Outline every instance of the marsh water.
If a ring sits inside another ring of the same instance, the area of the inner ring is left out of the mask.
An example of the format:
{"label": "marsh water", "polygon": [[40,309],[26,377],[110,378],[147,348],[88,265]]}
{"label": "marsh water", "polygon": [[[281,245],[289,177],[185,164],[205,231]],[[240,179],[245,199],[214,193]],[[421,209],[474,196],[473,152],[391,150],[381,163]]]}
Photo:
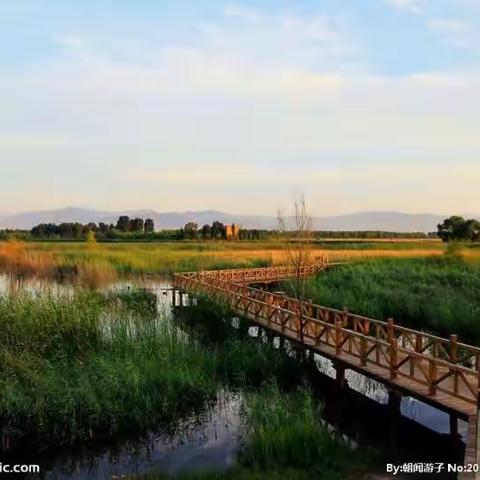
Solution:
{"label": "marsh water", "polygon": [[[233,466],[245,432],[241,414],[242,392],[227,391],[222,388],[217,393],[216,399],[201,406],[199,410],[182,419],[174,428],[164,432],[150,432],[139,437],[131,437],[99,442],[84,447],[39,450],[29,448],[17,449],[6,459],[11,463],[27,463],[40,465],[43,478],[59,479],[116,478],[145,478],[201,471],[223,471]],[[334,379],[334,370],[330,361],[315,354],[315,367],[311,373],[311,386],[324,404],[323,419],[331,428],[332,434],[337,435],[353,446],[371,447],[379,456],[379,473],[384,471],[384,463],[423,462],[463,463],[467,424],[459,419],[457,436],[450,435],[449,415],[410,397],[401,397],[399,410],[392,409],[387,390],[384,386],[352,371],[345,372],[348,388],[340,390]],[[103,289],[146,288],[156,296],[158,309],[167,312],[169,321],[180,322],[187,312],[190,319],[196,317],[195,302],[184,296],[183,306],[173,306],[171,285],[168,278],[128,278],[102,287]],[[70,284],[0,275],[0,295],[14,295],[23,290],[35,293],[72,294],[76,287]],[[256,326],[250,325],[244,334],[263,342],[268,341]],[[238,328],[238,318],[225,318],[228,328]],[[285,355],[294,356],[294,350],[285,342]],[[274,339],[274,345],[280,348],[279,339]],[[404,478],[418,478],[411,475]],[[456,478],[446,476],[437,478]]]}

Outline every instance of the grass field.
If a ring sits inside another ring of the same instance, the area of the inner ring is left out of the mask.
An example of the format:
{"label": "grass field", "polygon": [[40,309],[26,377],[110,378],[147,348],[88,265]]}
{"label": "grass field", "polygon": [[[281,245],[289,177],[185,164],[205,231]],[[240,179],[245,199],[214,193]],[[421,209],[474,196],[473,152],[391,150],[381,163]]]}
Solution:
{"label": "grass field", "polygon": [[[104,243],[91,245],[83,242],[34,242],[30,243],[12,242],[0,242],[0,270],[41,276],[62,278],[72,275],[93,283],[104,279],[108,281],[119,275],[130,274],[167,274],[177,271],[182,271],[229,267],[281,264],[285,262],[285,255],[282,243],[278,242],[183,242],[161,243]],[[369,258],[396,258],[438,256],[444,253],[446,247],[440,242],[435,240],[391,241],[330,241],[316,242],[313,249],[313,256],[318,256],[326,251],[331,261],[350,260]],[[480,249],[464,248],[465,255],[471,258],[480,258]]]}
{"label": "grass field", "polygon": [[[446,245],[436,240],[410,240],[390,241],[383,239],[379,241],[357,241],[333,240],[315,243],[313,256],[327,252],[330,261],[346,260],[352,263],[309,281],[309,296],[320,304],[340,308],[345,306],[355,312],[382,319],[392,316],[401,324],[427,329],[442,335],[458,333],[465,339],[480,344],[479,310],[480,286],[480,249],[476,244]],[[0,243],[0,270],[35,276],[76,280],[80,283],[95,287],[124,275],[169,274],[175,271],[236,267],[260,266],[286,263],[283,243],[271,242],[185,242],[163,243],[112,243],[92,244],[68,242]]]}

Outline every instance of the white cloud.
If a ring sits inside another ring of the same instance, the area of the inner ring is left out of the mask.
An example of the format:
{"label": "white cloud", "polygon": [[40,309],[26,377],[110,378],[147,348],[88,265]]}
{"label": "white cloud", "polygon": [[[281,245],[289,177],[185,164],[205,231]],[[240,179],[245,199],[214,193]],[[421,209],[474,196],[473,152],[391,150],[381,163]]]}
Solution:
{"label": "white cloud", "polygon": [[[479,175],[480,140],[478,136],[478,112],[480,108],[480,78],[479,74],[426,72],[394,77],[369,75],[362,69],[343,68],[354,52],[345,20],[327,16],[305,16],[280,12],[267,18],[261,11],[244,16],[230,31],[222,23],[205,26],[189,46],[175,44],[139,45],[137,56],[113,55],[78,47],[86,42],[65,41],[78,50],[68,50],[49,63],[0,75],[0,130],[12,134],[0,140],[0,147],[9,148],[7,177],[2,164],[5,187],[0,194],[13,205],[26,193],[18,186],[39,182],[60,190],[70,204],[95,202],[97,206],[130,206],[137,202],[155,208],[193,208],[221,207],[227,210],[275,211],[279,193],[304,184],[312,193],[312,200],[327,209],[378,208],[378,198],[385,199],[385,208],[438,209],[460,205],[465,209],[478,204],[478,189],[471,187]],[[448,172],[454,172],[449,197],[434,183],[447,184]],[[52,146],[64,145],[68,150],[59,149],[31,149],[37,145]],[[446,28],[437,21],[430,28]],[[110,181],[115,173],[126,174]],[[22,165],[21,175],[17,173],[16,165]]]}
{"label": "white cloud", "polygon": [[384,0],[386,4],[400,11],[412,14],[419,15],[424,14],[425,10],[426,0]]}
{"label": "white cloud", "polygon": [[457,18],[431,18],[427,20],[427,27],[429,31],[440,36],[443,42],[447,45],[460,48],[464,48],[470,46],[470,34],[472,30],[470,23],[465,20]]}

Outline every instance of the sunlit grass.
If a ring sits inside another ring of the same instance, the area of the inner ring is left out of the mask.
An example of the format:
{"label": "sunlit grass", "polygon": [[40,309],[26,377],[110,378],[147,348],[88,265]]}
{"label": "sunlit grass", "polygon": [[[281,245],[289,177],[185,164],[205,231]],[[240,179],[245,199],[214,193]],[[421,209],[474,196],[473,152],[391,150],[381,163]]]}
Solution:
{"label": "sunlit grass", "polygon": [[460,255],[407,259],[371,259],[342,266],[310,279],[308,283],[308,297],[320,304],[337,308],[348,307],[352,312],[384,320],[392,316],[401,325],[432,331],[443,336],[455,333],[463,340],[480,345],[480,261],[469,254],[465,256]]}
{"label": "sunlit grass", "polygon": [[[113,280],[117,275],[140,274],[169,274],[176,271],[201,270],[220,268],[245,267],[284,264],[286,260],[283,243],[276,241],[252,242],[220,242],[106,243],[90,245],[83,242],[0,242],[0,271],[38,276],[66,278],[70,276],[84,283],[94,286]],[[350,261],[371,258],[403,258],[437,256],[445,253],[446,247],[440,242],[435,240],[411,241],[337,241],[315,242],[312,251],[312,257],[321,256],[326,250],[330,261]],[[472,258],[480,258],[480,249],[463,247],[464,255]]]}

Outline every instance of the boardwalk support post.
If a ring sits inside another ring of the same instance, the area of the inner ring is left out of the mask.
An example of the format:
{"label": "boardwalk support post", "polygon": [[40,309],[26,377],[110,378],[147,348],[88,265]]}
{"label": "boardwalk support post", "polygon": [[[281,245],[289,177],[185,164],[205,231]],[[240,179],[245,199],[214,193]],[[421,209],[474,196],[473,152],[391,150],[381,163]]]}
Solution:
{"label": "boardwalk support post", "polygon": [[345,367],[343,364],[337,363],[334,366],[334,367],[336,371],[336,381],[340,388],[344,388],[346,383],[345,380]]}
{"label": "boardwalk support post", "polygon": [[450,434],[455,440],[458,436],[458,417],[455,413],[450,413],[449,418],[449,426]]}
{"label": "boardwalk support post", "polygon": [[392,413],[396,415],[400,413],[401,402],[402,394],[396,390],[394,389],[389,389],[388,392],[388,407],[391,412]]}

